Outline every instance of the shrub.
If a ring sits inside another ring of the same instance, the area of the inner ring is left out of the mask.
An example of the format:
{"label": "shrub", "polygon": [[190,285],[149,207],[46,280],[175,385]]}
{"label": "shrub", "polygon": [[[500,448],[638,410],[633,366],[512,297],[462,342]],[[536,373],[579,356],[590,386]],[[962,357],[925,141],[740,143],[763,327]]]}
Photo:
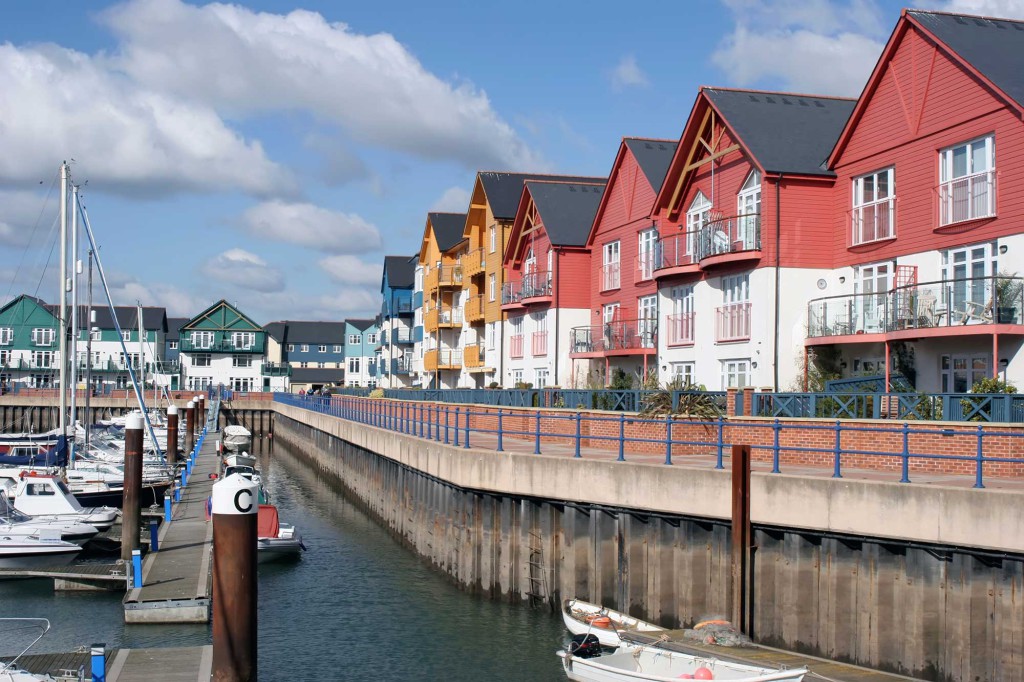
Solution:
{"label": "shrub", "polygon": [[384,388],[376,388],[371,390],[367,397],[373,399],[384,399]]}

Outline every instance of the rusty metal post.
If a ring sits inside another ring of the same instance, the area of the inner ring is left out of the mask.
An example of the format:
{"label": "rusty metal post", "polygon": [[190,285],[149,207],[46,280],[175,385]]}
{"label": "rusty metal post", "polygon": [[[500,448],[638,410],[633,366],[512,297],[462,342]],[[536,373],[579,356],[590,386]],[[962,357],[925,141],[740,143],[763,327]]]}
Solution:
{"label": "rusty metal post", "polygon": [[257,680],[257,537],[258,501],[256,484],[236,473],[214,484],[212,491],[213,545],[213,660],[212,679],[216,682],[248,682]]}
{"label": "rusty metal post", "polygon": [[179,423],[178,410],[177,406],[172,404],[167,408],[167,452],[166,454],[168,466],[172,468],[176,466],[178,450],[178,433]]}
{"label": "rusty metal post", "polygon": [[195,406],[193,401],[190,401],[185,408],[186,426],[186,460],[194,448],[195,440]]}
{"label": "rusty metal post", "polygon": [[750,635],[752,606],[750,603],[751,569],[750,553],[752,541],[752,533],[750,511],[750,445],[732,445],[732,548],[731,558],[732,588],[731,592],[732,616],[732,623],[744,633]]}
{"label": "rusty metal post", "polygon": [[127,562],[132,562],[132,551],[140,548],[141,511],[140,500],[142,484],[143,420],[142,414],[132,413],[126,418],[122,520],[121,558]]}

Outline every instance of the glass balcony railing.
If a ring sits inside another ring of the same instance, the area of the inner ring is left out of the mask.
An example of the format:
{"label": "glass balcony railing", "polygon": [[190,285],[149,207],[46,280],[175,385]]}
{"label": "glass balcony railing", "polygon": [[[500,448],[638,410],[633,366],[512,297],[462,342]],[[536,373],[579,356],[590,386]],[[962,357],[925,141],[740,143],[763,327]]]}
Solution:
{"label": "glass balcony railing", "polygon": [[572,328],[570,334],[571,354],[602,353],[611,355],[620,354],[624,351],[657,350],[657,323],[650,319],[635,319],[602,324],[577,327]]}
{"label": "glass balcony railing", "polygon": [[521,286],[519,282],[505,282],[502,287],[502,305],[509,305],[518,304],[522,298]]}
{"label": "glass balcony railing", "polygon": [[551,273],[546,271],[535,271],[531,272],[523,273],[520,284],[521,298],[524,299],[546,297],[552,297],[552,282]]}

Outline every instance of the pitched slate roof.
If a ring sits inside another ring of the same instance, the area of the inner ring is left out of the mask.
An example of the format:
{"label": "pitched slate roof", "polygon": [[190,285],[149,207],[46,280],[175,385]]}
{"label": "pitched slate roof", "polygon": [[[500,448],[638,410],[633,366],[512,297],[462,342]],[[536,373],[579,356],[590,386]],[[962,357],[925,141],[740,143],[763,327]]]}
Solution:
{"label": "pitched slate roof", "polygon": [[329,344],[344,345],[346,331],[345,322],[315,321],[285,321],[281,323],[271,323],[284,325],[284,338],[279,340],[290,343]]}
{"label": "pitched slate roof", "polygon": [[522,194],[524,181],[529,180],[575,182],[605,182],[605,178],[586,176],[553,175],[530,173],[520,173],[481,171],[478,176],[482,184],[493,215],[497,219],[511,220],[515,218],[519,203]]}
{"label": "pitched slate roof", "polygon": [[411,288],[414,284],[415,269],[417,261],[417,256],[385,256],[385,260],[384,269],[388,279],[389,286],[393,289],[398,289]]}
{"label": "pitched slate roof", "polygon": [[948,46],[1000,89],[1019,104],[1024,105],[1024,22],[1000,19],[914,10],[907,10],[906,14]]}
{"label": "pitched slate roof", "polygon": [[551,182],[528,180],[526,184],[552,244],[560,246],[581,246],[585,245],[605,188],[602,178],[602,184]]}
{"label": "pitched slate roof", "polygon": [[441,252],[447,251],[462,241],[466,218],[466,213],[455,213],[429,212],[428,217],[433,228],[435,237]]}
{"label": "pitched slate roof", "polygon": [[351,325],[362,331],[366,331],[370,327],[375,325],[375,319],[347,319],[346,322]]}
{"label": "pitched slate roof", "polygon": [[284,343],[287,333],[287,327],[288,323],[285,321],[276,321],[264,325],[264,331],[271,337],[280,343]]}
{"label": "pitched slate roof", "polygon": [[174,336],[177,337],[180,328],[186,324],[189,320],[189,318],[173,317],[167,317],[168,337]]}
{"label": "pitched slate roof", "polygon": [[833,172],[825,168],[825,163],[856,104],[855,99],[713,88],[704,88],[703,91],[741,141],[744,146],[766,172],[778,172],[808,175],[835,176]]}
{"label": "pitched slate roof", "polygon": [[624,142],[637,161],[648,182],[656,194],[659,192],[679,142],[638,138],[624,138]]}
{"label": "pitched slate roof", "polygon": [[[88,306],[79,306],[78,323],[80,329],[88,329],[94,326],[98,329],[115,329],[108,306],[93,305],[96,319],[95,325],[89,323]],[[165,308],[159,307],[142,307],[142,313],[143,325],[144,329],[161,331],[167,329],[167,321]],[[125,331],[138,329],[138,309],[134,306],[114,306],[120,328]],[[59,316],[59,304],[45,304],[46,309],[56,317]]]}

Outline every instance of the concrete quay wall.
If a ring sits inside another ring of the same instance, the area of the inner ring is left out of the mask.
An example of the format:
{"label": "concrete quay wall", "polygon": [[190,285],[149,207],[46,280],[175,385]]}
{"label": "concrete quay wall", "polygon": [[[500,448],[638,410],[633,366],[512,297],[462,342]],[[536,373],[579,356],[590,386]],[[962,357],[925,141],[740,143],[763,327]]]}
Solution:
{"label": "concrete quay wall", "polygon": [[[341,483],[400,540],[468,590],[508,600],[553,604],[574,595],[669,626],[689,625],[705,616],[729,613],[730,586],[729,474],[674,466],[606,462],[463,449],[398,434],[275,403],[274,438]],[[933,680],[1024,680],[1024,576],[1021,495],[1003,492],[755,474],[751,493],[756,549],[753,562],[753,636],[760,642]]]}

